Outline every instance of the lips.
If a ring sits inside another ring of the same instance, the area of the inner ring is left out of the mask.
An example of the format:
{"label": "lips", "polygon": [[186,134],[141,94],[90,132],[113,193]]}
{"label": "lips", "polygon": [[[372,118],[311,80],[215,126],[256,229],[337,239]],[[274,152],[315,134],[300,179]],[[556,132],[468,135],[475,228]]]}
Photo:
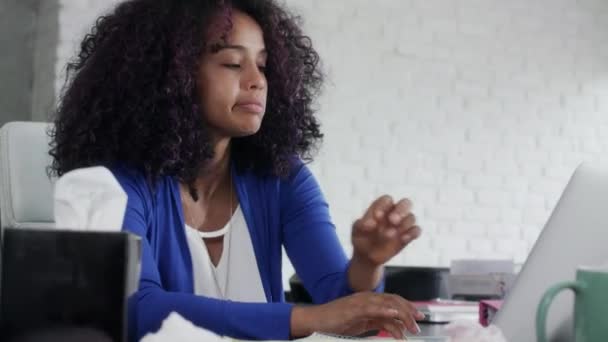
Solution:
{"label": "lips", "polygon": [[261,102],[253,100],[249,101],[240,101],[236,103],[235,107],[237,107],[242,110],[245,111],[253,113],[260,113],[264,112],[264,106]]}

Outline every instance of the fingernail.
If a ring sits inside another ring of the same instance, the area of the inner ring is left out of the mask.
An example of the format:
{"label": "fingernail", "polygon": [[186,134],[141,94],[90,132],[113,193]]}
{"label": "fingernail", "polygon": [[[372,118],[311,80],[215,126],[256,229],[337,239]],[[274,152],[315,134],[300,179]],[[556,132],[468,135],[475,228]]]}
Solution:
{"label": "fingernail", "polygon": [[407,234],[403,235],[401,239],[402,239],[403,242],[406,242],[410,240],[411,239],[411,235]]}
{"label": "fingernail", "polygon": [[375,213],[376,218],[381,219],[384,215],[384,211],[380,210],[376,210]]}
{"label": "fingernail", "polygon": [[397,234],[397,230],[395,229],[388,229],[386,232],[386,236],[390,238],[392,238],[396,236]]}
{"label": "fingernail", "polygon": [[418,334],[422,331],[421,330],[417,323],[415,323],[416,333],[417,334]]}

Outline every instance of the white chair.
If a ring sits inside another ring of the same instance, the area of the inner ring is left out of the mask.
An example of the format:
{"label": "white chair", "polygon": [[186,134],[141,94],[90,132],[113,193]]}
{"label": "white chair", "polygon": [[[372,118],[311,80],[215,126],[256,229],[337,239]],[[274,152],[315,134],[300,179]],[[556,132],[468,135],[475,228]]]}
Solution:
{"label": "white chair", "polygon": [[47,131],[52,125],[48,123],[36,122],[9,122],[0,128],[0,224],[2,228],[10,227],[17,228],[50,228],[54,226],[53,211],[53,188],[54,180],[48,177],[46,171],[52,160],[49,154],[49,138]]}

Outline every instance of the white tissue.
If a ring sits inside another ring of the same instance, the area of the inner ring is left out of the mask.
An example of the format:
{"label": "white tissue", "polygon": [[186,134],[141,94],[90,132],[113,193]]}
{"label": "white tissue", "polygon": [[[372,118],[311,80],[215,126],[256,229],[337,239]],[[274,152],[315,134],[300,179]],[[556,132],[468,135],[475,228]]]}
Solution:
{"label": "white tissue", "polygon": [[192,342],[208,342],[225,341],[225,339],[205,329],[198,327],[175,312],[172,312],[163,322],[160,329],[157,333],[145,335],[139,342],[164,342],[169,341]]}
{"label": "white tissue", "polygon": [[54,208],[55,226],[59,229],[66,229],[92,231],[120,231],[122,226],[127,202],[127,195],[111,172],[106,167],[91,167],[73,170],[65,174],[56,181],[54,193]]}
{"label": "white tissue", "polygon": [[506,342],[506,339],[499,328],[495,325],[491,325],[487,327],[483,327],[479,323],[471,321],[454,321],[446,326],[443,331],[443,333],[451,338],[450,342]]}

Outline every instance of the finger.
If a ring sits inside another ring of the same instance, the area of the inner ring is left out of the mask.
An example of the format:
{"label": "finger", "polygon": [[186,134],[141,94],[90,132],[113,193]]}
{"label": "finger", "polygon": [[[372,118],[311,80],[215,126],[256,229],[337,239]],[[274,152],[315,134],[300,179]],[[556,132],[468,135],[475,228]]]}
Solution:
{"label": "finger", "polygon": [[417,324],[415,320],[416,317],[420,317],[420,313],[414,305],[400,296],[396,295],[387,295],[387,301],[390,301],[393,306],[398,308],[399,314],[399,320],[401,320],[409,332],[416,334],[420,332],[420,329]]}
{"label": "finger", "polygon": [[[372,321],[385,320],[391,320],[392,324],[401,324],[400,332],[406,329],[412,333],[416,334],[420,333],[420,329],[415,321],[416,318],[422,319],[424,315],[418,311],[413,304],[399,296],[392,294],[375,294],[367,299],[368,305],[364,305],[359,315],[358,319],[362,320],[369,319]],[[377,328],[391,328],[381,326]],[[402,323],[395,323],[392,321],[398,321]],[[391,334],[395,333],[394,329]]]}
{"label": "finger", "polygon": [[399,233],[397,228],[393,227],[386,227],[382,232],[384,235],[386,239],[392,239],[396,237],[397,237],[398,233]]}
{"label": "finger", "polygon": [[408,313],[405,313],[404,316],[407,316],[402,319],[402,321],[406,328],[410,333],[416,334],[420,333],[420,329],[414,318],[412,314]]}
{"label": "finger", "polygon": [[390,212],[388,216],[389,222],[393,225],[399,225],[402,221],[405,218],[411,213],[412,203],[409,199],[405,198],[399,201],[393,208]]}
{"label": "finger", "polygon": [[377,223],[375,219],[371,218],[362,218],[364,219],[360,219],[356,220],[353,226],[355,230],[360,230],[364,232],[369,232],[373,230],[377,227]]}
{"label": "finger", "polygon": [[[416,216],[412,213],[410,213],[402,220],[398,227],[394,228],[396,232],[392,235],[394,236],[399,235],[400,239],[404,245],[412,240],[410,236],[404,238],[404,237],[401,236],[411,232],[409,230],[413,227],[416,221]],[[388,239],[393,237],[387,235]],[[387,229],[388,232],[391,229]]]}
{"label": "finger", "polygon": [[409,244],[412,241],[418,238],[421,234],[421,228],[418,226],[413,226],[401,232],[400,231],[400,236],[401,242],[405,245]]}
{"label": "finger", "polygon": [[406,327],[402,321],[395,319],[393,322],[397,328],[401,335],[400,339],[404,339],[405,337]]}
{"label": "finger", "polygon": [[366,331],[382,329],[389,333],[393,338],[397,339],[401,339],[404,337],[405,327],[402,322],[396,319],[373,319],[367,321]]}
{"label": "finger", "polygon": [[420,334],[421,332],[421,330],[418,324],[414,318],[413,324],[414,323],[415,328],[415,332],[413,333],[417,334]]}
{"label": "finger", "polygon": [[400,316],[399,310],[393,307],[387,305],[377,304],[371,304],[364,305],[360,311],[356,313],[357,318],[362,320],[369,319],[394,319]]}
{"label": "finger", "polygon": [[393,338],[398,339],[402,339],[404,331],[402,322],[401,324],[397,323],[401,321],[398,320],[387,320],[383,322],[382,327],[385,331],[389,332]]}
{"label": "finger", "polygon": [[395,306],[407,311],[413,312],[413,315],[416,320],[420,320],[426,317],[424,313],[419,310],[418,309],[415,304],[406,299],[398,295],[392,294],[390,294],[390,299],[394,301],[397,306]]}
{"label": "finger", "polygon": [[404,228],[407,229],[412,228],[416,223],[416,217],[413,213],[409,213],[406,217],[401,220],[398,226],[401,232]]}
{"label": "finger", "polygon": [[354,294],[353,297],[358,297],[358,305],[353,309],[356,321],[357,320],[377,320],[398,319],[400,315],[398,305],[393,305],[384,298],[387,294],[369,293]]}
{"label": "finger", "polygon": [[370,217],[380,221],[384,219],[388,212],[392,209],[393,205],[393,200],[391,196],[387,195],[383,195],[374,201],[370,206],[364,216],[365,217]]}

